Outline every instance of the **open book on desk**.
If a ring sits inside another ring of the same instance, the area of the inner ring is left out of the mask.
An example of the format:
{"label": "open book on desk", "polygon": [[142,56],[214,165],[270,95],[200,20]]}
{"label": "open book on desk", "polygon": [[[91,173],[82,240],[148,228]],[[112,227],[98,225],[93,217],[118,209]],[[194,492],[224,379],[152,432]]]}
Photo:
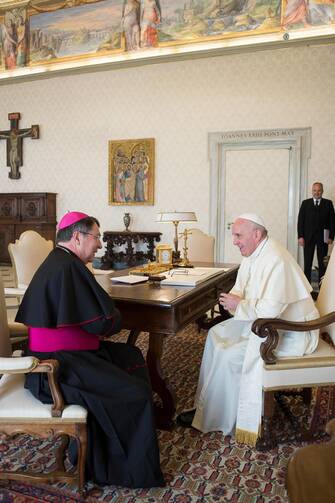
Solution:
{"label": "open book on desk", "polygon": [[192,268],[181,268],[173,269],[167,272],[160,274],[166,278],[161,281],[161,285],[189,286],[195,286],[200,283],[217,274],[228,271],[230,268],[220,268],[198,267]]}

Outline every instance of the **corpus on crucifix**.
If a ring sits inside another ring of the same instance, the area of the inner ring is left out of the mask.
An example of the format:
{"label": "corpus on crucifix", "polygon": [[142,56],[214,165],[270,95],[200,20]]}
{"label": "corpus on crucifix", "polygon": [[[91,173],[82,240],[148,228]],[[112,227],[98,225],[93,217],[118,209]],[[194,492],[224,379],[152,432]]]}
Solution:
{"label": "corpus on crucifix", "polygon": [[7,148],[7,166],[10,166],[9,178],[14,179],[18,179],[22,176],[18,168],[23,165],[23,137],[29,137],[35,140],[39,138],[39,125],[33,125],[29,128],[23,129],[19,129],[20,113],[9,113],[8,118],[10,121],[10,130],[4,131],[0,131],[0,139],[5,139]]}

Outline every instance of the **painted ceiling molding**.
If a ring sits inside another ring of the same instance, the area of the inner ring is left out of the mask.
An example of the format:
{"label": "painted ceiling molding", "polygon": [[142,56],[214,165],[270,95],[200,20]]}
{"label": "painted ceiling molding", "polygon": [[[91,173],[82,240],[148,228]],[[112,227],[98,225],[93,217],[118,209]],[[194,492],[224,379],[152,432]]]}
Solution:
{"label": "painted ceiling molding", "polygon": [[156,61],[217,55],[222,53],[278,47],[309,43],[335,43],[335,5],[333,1],[308,0],[28,0],[16,1],[0,0],[0,19],[1,39],[0,80],[50,75],[56,72],[91,70],[151,63]]}

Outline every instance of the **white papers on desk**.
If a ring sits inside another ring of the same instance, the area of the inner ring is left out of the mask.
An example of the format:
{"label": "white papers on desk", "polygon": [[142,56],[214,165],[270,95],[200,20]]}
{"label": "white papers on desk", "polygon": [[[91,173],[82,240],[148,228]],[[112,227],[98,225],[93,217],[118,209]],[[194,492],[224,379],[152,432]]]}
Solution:
{"label": "white papers on desk", "polygon": [[115,271],[111,269],[107,270],[92,268],[92,271],[94,275],[104,275],[109,274]]}
{"label": "white papers on desk", "polygon": [[173,269],[168,272],[161,273],[161,275],[166,277],[166,279],[162,280],[160,284],[163,285],[186,286],[195,286],[200,283],[215,275],[229,270],[229,268],[216,268],[198,267],[185,269],[181,268]]}
{"label": "white papers on desk", "polygon": [[148,276],[132,275],[123,275],[125,276],[113,277],[110,278],[113,283],[123,283],[132,285],[135,284],[148,281]]}

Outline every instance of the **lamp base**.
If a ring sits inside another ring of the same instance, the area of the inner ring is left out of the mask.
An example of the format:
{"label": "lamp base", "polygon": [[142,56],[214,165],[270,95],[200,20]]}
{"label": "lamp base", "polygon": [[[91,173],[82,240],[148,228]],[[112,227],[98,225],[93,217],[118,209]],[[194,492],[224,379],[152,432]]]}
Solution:
{"label": "lamp base", "polygon": [[180,262],[181,260],[180,251],[173,251],[172,254],[172,259],[173,265],[174,265]]}
{"label": "lamp base", "polygon": [[194,264],[193,266],[188,260],[183,259],[176,265],[175,266],[175,267],[188,268],[194,268]]}

